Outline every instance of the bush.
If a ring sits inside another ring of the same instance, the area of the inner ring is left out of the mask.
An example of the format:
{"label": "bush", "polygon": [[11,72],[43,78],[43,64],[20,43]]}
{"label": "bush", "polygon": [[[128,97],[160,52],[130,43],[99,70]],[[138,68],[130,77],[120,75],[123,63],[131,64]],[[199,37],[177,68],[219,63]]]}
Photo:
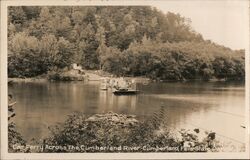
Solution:
{"label": "bush", "polygon": [[18,78],[33,77],[38,76],[48,72],[50,69],[52,65],[52,64],[51,60],[47,57],[42,57],[38,55],[34,54],[26,54],[24,55],[20,55],[10,56],[8,59],[8,76],[11,77],[20,77]]}
{"label": "bush", "polygon": [[62,70],[60,71],[52,71],[48,73],[48,78],[49,80],[60,81],[83,81],[85,78],[84,73],[77,73],[80,71],[74,70],[62,71]]}
{"label": "bush", "polygon": [[13,104],[12,99],[12,95],[9,95],[8,99],[9,103],[9,104],[12,103],[12,105],[8,105],[8,151],[11,152],[25,152],[25,150],[23,149],[14,147],[14,145],[19,146],[23,146],[27,143],[26,142],[23,138],[22,136],[17,130],[14,122],[11,122],[11,120],[14,116],[15,118],[15,113],[13,107],[14,102]]}
{"label": "bush", "polygon": [[[118,114],[110,112],[105,114],[97,114],[90,116],[86,116],[81,113],[77,113],[70,115],[64,123],[50,127],[50,136],[45,139],[44,146],[61,146],[55,150],[55,148],[51,149],[49,147],[45,148],[44,152],[198,152],[217,151],[217,148],[220,147],[215,139],[215,134],[216,133],[208,133],[201,141],[197,130],[192,132],[187,130],[182,130],[179,132],[180,138],[177,138],[170,133],[164,126],[164,109],[162,109],[157,113],[153,114],[150,118],[144,121],[138,121],[135,116],[131,115]],[[188,150],[188,148],[200,148],[200,150]],[[132,150],[127,148],[135,148]],[[211,134],[214,135],[211,139]],[[77,150],[76,147],[80,147]],[[102,146],[103,150],[100,149]]]}
{"label": "bush", "polygon": [[21,134],[17,131],[15,124],[15,123],[12,122],[8,124],[8,146],[9,152],[25,152],[25,150],[23,149],[17,149],[13,147],[14,145],[19,146],[25,146],[26,142],[23,138]]}

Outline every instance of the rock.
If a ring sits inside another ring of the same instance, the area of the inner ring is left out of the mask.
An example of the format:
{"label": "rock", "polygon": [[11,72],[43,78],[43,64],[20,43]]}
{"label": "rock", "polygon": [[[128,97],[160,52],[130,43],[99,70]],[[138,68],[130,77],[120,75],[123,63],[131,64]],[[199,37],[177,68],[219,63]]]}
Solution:
{"label": "rock", "polygon": [[93,116],[91,117],[90,117],[84,121],[91,122],[97,121],[97,118]]}
{"label": "rock", "polygon": [[137,124],[138,122],[139,121],[134,118],[131,117],[135,117],[134,115],[130,115],[128,116],[123,114],[119,114],[111,112],[109,112],[105,114],[96,114],[92,116],[85,120],[85,121],[89,122],[108,123],[110,125],[128,126],[133,126]]}
{"label": "rock", "polygon": [[185,141],[183,146],[186,147],[194,147],[195,146],[194,142],[190,141]]}
{"label": "rock", "polygon": [[212,140],[216,139],[215,138],[215,134],[217,133],[214,132],[212,132],[208,134],[208,138]]}
{"label": "rock", "polygon": [[126,122],[130,124],[133,124],[138,123],[138,120],[134,119],[127,119]]}
{"label": "rock", "polygon": [[96,117],[102,117],[104,115],[99,114],[95,114]]}
{"label": "rock", "polygon": [[198,128],[196,128],[193,130],[197,133],[199,133],[200,132]]}
{"label": "rock", "polygon": [[114,115],[113,115],[111,119],[111,120],[115,122],[119,122],[120,121],[118,117]]}
{"label": "rock", "polygon": [[127,118],[135,118],[137,116],[133,115],[127,115]]}
{"label": "rock", "polygon": [[113,112],[111,111],[109,111],[108,114],[113,114]]}

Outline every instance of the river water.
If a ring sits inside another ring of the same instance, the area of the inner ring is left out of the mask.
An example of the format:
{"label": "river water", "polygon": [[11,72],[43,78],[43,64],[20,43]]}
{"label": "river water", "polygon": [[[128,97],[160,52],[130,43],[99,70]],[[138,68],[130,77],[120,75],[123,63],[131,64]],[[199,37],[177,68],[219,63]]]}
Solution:
{"label": "river water", "polygon": [[170,129],[177,130],[184,128],[188,129],[199,128],[204,130],[215,131],[218,135],[240,143],[245,141],[245,129],[240,126],[244,125],[245,115],[245,94],[244,83],[234,82],[196,82],[160,83],[138,84],[137,87],[141,92],[140,94],[131,96],[119,96],[113,95],[111,91],[104,91],[100,90],[100,82],[23,82],[19,82],[9,86],[9,93],[13,94],[17,103],[15,107],[16,116],[14,119],[18,129],[26,140],[33,138],[40,139],[48,134],[48,126],[64,121],[68,115],[74,112],[82,112],[86,114],[105,113],[111,111],[118,113],[131,114],[137,115],[140,118],[145,118],[150,116],[154,113],[159,111],[162,106],[165,111],[165,120]]}

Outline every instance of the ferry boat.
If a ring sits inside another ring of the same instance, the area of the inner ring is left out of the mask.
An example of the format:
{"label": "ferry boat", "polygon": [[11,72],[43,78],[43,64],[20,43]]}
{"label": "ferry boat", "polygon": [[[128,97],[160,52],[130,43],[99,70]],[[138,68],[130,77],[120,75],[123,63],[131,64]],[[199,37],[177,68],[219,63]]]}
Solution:
{"label": "ferry boat", "polygon": [[134,95],[140,92],[138,91],[140,90],[135,90],[129,89],[125,90],[127,89],[120,89],[116,90],[113,90],[113,94],[116,95]]}
{"label": "ferry boat", "polygon": [[134,95],[140,92],[139,91],[139,90],[136,89],[136,84],[134,80],[126,80],[122,77],[123,78],[118,78],[120,79],[116,80],[115,84],[113,84],[113,89],[112,91],[114,95]]}

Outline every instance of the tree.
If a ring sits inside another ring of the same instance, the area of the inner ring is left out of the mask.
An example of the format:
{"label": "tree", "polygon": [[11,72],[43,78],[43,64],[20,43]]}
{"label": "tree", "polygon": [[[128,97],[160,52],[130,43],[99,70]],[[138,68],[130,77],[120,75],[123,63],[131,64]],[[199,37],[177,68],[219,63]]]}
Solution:
{"label": "tree", "polygon": [[[10,59],[11,63],[9,73],[13,73],[13,76],[17,75],[30,76],[47,73],[47,71],[57,67],[62,68],[69,66],[72,63],[79,63],[86,69],[101,69],[118,75],[141,76],[146,76],[153,79],[174,80],[197,79],[226,78],[224,79],[244,79],[245,71],[244,57],[245,51],[241,50],[234,51],[227,47],[203,39],[202,35],[194,31],[191,25],[191,20],[178,14],[168,12],[166,14],[154,8],[147,6],[74,6],[70,7],[66,6],[32,6],[18,7],[10,6],[8,9],[8,48],[11,54]],[[18,66],[25,64],[23,68]],[[27,68],[32,66],[32,69]]]}
{"label": "tree", "polygon": [[74,45],[70,43],[70,42],[66,40],[62,37],[60,37],[58,41],[58,53],[56,57],[57,57],[56,67],[57,66],[59,68],[69,67],[71,64],[75,62],[75,50]]}
{"label": "tree", "polygon": [[57,39],[54,35],[50,34],[47,34],[42,37],[40,42],[41,54],[47,56],[52,56],[58,54],[59,50],[58,44],[57,43]]}
{"label": "tree", "polygon": [[35,19],[37,19],[39,16],[41,11],[41,7],[35,6],[23,6],[22,8],[25,13],[28,20]]}
{"label": "tree", "polygon": [[97,49],[97,52],[99,59],[100,66],[99,69],[102,69],[102,67],[105,61],[107,56],[108,56],[109,52],[109,48],[104,44],[106,43],[101,43]]}
{"label": "tree", "polygon": [[12,6],[8,7],[8,23],[18,24],[22,24],[26,21],[27,17],[21,6]]}
{"label": "tree", "polygon": [[81,32],[81,36],[85,42],[85,47],[83,51],[82,65],[86,68],[89,69],[95,69],[99,68],[99,65],[98,56],[96,52],[97,48],[98,48],[99,44],[96,38],[95,31],[92,25],[92,24],[89,23],[83,32]]}
{"label": "tree", "polygon": [[14,55],[27,54],[32,51],[33,52],[38,52],[39,50],[39,43],[37,38],[33,36],[28,36],[28,34],[24,32],[20,32],[16,34],[15,35],[11,40],[9,46],[10,46],[9,50],[10,49]]}

